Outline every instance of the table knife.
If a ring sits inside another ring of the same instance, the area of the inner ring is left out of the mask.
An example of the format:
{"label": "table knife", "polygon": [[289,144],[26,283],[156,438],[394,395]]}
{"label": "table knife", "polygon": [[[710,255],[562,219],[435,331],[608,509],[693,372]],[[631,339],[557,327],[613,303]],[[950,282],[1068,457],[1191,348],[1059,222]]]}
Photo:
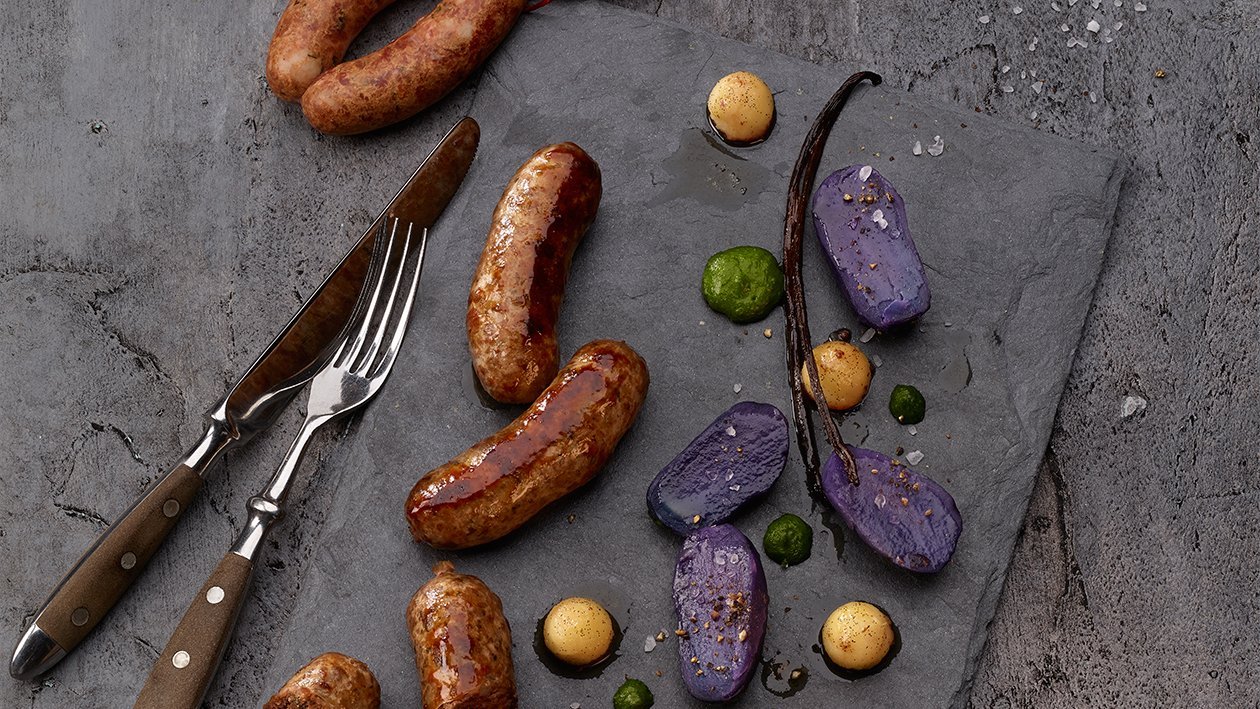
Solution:
{"label": "table knife", "polygon": [[306,383],[327,363],[331,347],[348,322],[367,275],[374,240],[388,213],[405,208],[418,228],[432,227],[462,182],[477,148],[480,127],[467,116],[453,127],[378,216],[355,245],[233,387],[208,413],[206,431],[180,462],[158,480],[92,544],[54,589],[16,646],[9,669],[12,677],[30,680],[50,670],[91,632],[135,581],[202,486],[205,477],[220,456],[269,426]]}

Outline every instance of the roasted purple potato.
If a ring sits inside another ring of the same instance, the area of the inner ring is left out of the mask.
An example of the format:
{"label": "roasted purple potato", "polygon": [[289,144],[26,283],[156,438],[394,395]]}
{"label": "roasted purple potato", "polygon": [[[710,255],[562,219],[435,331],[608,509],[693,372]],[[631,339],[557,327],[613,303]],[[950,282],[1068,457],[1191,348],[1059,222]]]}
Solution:
{"label": "roasted purple potato", "polygon": [[941,570],[954,553],[962,527],[961,516],[951,495],[935,481],[903,464],[878,452],[850,446],[860,481],[857,486],[850,483],[840,459],[833,453],[824,465],[821,476],[823,490],[831,505],[866,544],[898,566],[920,573],[934,573]]}
{"label": "roasted purple potato", "polygon": [[653,517],[678,534],[685,536],[696,528],[720,524],[730,519],[743,508],[770,490],[786,465],[789,444],[787,420],[774,405],[754,402],[739,402],[719,416],[655,477],[648,489],[647,503]]}
{"label": "roasted purple potato", "polygon": [[816,233],[832,268],[859,319],[879,331],[886,331],[920,316],[930,308],[930,294],[923,265],[910,234],[904,203],[892,184],[867,165],[853,165],[830,174],[819,186],[814,195],[813,218]]}
{"label": "roasted purple potato", "polygon": [[684,684],[692,696],[703,701],[726,702],[741,694],[759,664],[761,648],[765,632],[768,606],[767,584],[758,553],[748,539],[735,527],[725,524],[695,530],[685,540],[677,563],[673,584],[675,606],[678,617],[679,656]]}

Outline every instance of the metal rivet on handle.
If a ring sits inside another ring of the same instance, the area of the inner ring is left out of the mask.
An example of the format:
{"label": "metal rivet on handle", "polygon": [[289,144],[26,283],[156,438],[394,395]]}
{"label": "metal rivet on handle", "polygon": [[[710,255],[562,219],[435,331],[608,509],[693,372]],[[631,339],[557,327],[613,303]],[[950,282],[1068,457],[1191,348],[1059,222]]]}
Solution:
{"label": "metal rivet on handle", "polygon": [[125,552],[120,559],[120,564],[123,569],[129,570],[133,568],[136,564],[137,559],[134,553],[130,552]]}
{"label": "metal rivet on handle", "polygon": [[169,518],[175,517],[180,512],[180,503],[174,499],[169,499],[164,502],[162,509],[164,515]]}
{"label": "metal rivet on handle", "polygon": [[86,624],[89,620],[90,614],[87,608],[83,607],[80,607],[72,612],[71,621],[75,626],[80,627]]}
{"label": "metal rivet on handle", "polygon": [[172,658],[172,664],[175,668],[180,669],[187,667],[191,660],[189,653],[181,650],[175,653]]}
{"label": "metal rivet on handle", "polygon": [[220,603],[224,599],[225,595],[224,590],[218,586],[213,586],[207,590],[206,597],[207,602],[213,605]]}

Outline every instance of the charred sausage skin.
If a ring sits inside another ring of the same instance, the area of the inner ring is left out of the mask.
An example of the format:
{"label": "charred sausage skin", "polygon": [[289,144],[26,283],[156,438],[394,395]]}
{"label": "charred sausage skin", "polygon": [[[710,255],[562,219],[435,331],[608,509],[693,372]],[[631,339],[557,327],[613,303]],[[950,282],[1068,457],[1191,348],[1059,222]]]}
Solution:
{"label": "charred sausage skin", "polygon": [[516,709],[517,699],[512,659],[510,630],[499,598],[478,577],[456,573],[451,562],[442,561],[434,567],[435,577],[417,591],[407,608],[407,620],[416,656],[416,663],[421,683],[424,709]]}
{"label": "charred sausage skin", "polygon": [[438,101],[455,88],[486,60],[506,37],[524,9],[525,0],[442,0],[430,13],[422,18],[408,31],[376,52],[331,68],[312,83],[301,97],[303,112],[313,127],[326,134],[349,135],[371,131],[411,117]]}
{"label": "charred sausage skin", "polygon": [[341,62],[349,46],[375,15],[396,0],[290,0],[278,22],[269,47],[266,68],[267,81],[273,93],[286,101],[298,102],[308,87],[323,73]]}
{"label": "charred sausage skin", "polygon": [[556,325],[574,252],[596,215],[601,197],[601,172],[595,161],[579,146],[567,142],[543,147],[527,160],[512,178],[498,203],[470,292],[466,322],[474,370],[483,388],[491,397],[503,403],[524,404],[532,403],[554,378],[560,366]]}
{"label": "charred sausage skin", "polygon": [[380,688],[377,680],[367,665],[356,659],[339,653],[329,652],[316,657],[303,667],[274,695],[268,700],[262,709],[380,709]]}
{"label": "charred sausage skin", "polygon": [[537,401],[508,426],[422,477],[412,489],[405,510],[414,539],[438,548],[461,549],[491,542],[517,529],[547,505],[590,481],[601,469],[635,419],[648,391],[649,377],[646,363],[631,347],[620,341],[596,340],[579,349]]}

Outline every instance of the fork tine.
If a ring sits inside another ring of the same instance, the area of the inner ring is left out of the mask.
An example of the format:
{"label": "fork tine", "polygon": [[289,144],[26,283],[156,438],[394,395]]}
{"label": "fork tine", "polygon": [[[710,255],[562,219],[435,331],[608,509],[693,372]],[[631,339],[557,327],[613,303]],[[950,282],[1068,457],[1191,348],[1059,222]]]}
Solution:
{"label": "fork tine", "polygon": [[393,331],[388,348],[384,352],[379,363],[373,369],[368,376],[374,379],[382,379],[388,375],[404,338],[417,291],[427,244],[428,230],[423,228],[415,268],[401,312]]}
{"label": "fork tine", "polygon": [[[351,368],[357,370],[362,370],[375,359],[391,319],[399,288],[406,267],[413,226],[411,222],[407,222],[406,232],[398,259],[399,267],[391,285],[389,294],[383,305],[383,311],[379,319],[371,344],[362,355],[355,360]],[[396,221],[395,228],[399,225]]]}
{"label": "fork tine", "polygon": [[[349,350],[344,352],[344,356],[334,360],[338,366],[345,366],[355,361],[368,335],[380,297],[382,287],[389,273],[389,266],[396,237],[398,220],[394,219],[390,229],[389,238],[385,245],[384,256],[381,261],[381,267],[372,292],[368,298],[367,305],[360,324],[351,342]],[[385,224],[382,224],[378,237],[383,236],[385,232]]]}

